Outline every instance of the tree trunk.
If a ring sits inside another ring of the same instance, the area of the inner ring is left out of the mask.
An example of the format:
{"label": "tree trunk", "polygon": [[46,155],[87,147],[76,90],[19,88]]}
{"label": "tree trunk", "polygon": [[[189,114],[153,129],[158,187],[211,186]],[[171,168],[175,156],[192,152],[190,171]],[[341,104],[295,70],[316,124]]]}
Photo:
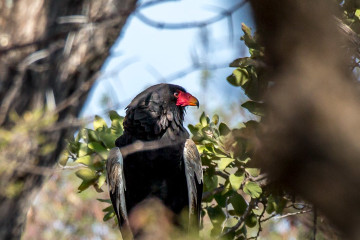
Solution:
{"label": "tree trunk", "polygon": [[16,1],[0,0],[0,148],[1,152],[0,163],[0,239],[19,239],[23,230],[27,212],[30,204],[40,189],[45,176],[52,172],[51,168],[57,161],[65,145],[65,139],[72,134],[78,125],[73,124],[95,80],[104,61],[108,55],[110,48],[118,36],[128,17],[135,10],[136,0],[20,0]]}
{"label": "tree trunk", "polygon": [[[360,167],[359,163],[360,149],[360,135],[359,82],[354,79],[349,66],[351,62],[346,50],[349,48],[333,16],[340,15],[336,10],[335,1],[319,0],[271,0],[267,1],[251,0],[260,37],[265,48],[268,70],[267,81],[273,83],[266,97],[267,112],[256,158],[261,168],[269,173],[270,179],[313,203],[321,214],[325,215],[348,238],[359,239],[360,214]],[[356,43],[350,35],[350,46]],[[358,53],[356,49],[349,53],[354,55]]]}

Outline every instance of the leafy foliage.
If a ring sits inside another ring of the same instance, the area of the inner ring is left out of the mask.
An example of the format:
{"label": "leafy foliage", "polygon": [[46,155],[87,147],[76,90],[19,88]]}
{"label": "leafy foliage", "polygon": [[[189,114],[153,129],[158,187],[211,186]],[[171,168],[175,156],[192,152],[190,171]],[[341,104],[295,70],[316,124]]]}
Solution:
{"label": "leafy foliage", "polygon": [[[76,176],[82,180],[82,182],[77,189],[81,192],[93,186],[97,192],[102,192],[106,178],[106,161],[109,150],[115,146],[115,140],[122,135],[123,131],[122,123],[124,118],[120,116],[114,111],[110,111],[109,116],[111,123],[110,128],[104,119],[99,116],[96,116],[93,122],[94,130],[86,128],[80,130],[75,138],[68,140],[67,152],[70,160],[71,159],[82,168],[75,172]],[[115,216],[110,199],[97,199],[100,201],[109,203],[110,205],[103,210],[105,214],[103,220],[107,221]],[[66,160],[60,164],[66,165]]]}
{"label": "leafy foliage", "polygon": [[[246,122],[242,128],[236,129],[231,129],[224,123],[217,124],[216,120],[220,118],[216,115],[211,119],[203,114],[200,118],[200,122],[194,126],[189,124],[189,128],[198,147],[204,168],[204,192],[203,206],[210,218],[213,225],[212,236],[216,236],[234,226],[239,218],[247,211],[251,198],[260,199],[263,192],[261,183],[250,174],[261,170],[247,168],[249,161],[253,154],[253,146],[254,144],[252,140],[257,129],[258,125],[255,121]],[[252,217],[250,210],[245,219]]]}
{"label": "leafy foliage", "polygon": [[2,154],[0,156],[0,173],[2,177],[2,181],[0,183],[0,189],[4,196],[8,198],[15,198],[23,191],[26,186],[24,180],[21,178],[17,180],[14,173],[19,169],[31,169],[35,172],[43,172],[37,166],[39,159],[49,154],[53,153],[56,148],[55,144],[48,140],[48,132],[52,130],[52,126],[57,120],[57,115],[49,114],[47,108],[39,108],[32,111],[28,111],[20,116],[15,111],[9,112],[9,127],[5,128],[0,128],[0,150]]}
{"label": "leafy foliage", "polygon": [[[282,191],[274,192],[267,185],[266,176],[261,174],[261,170],[252,166],[252,160],[255,150],[256,136],[261,127],[261,123],[252,120],[241,124],[241,127],[232,129],[225,123],[220,121],[220,117],[215,114],[211,119],[203,112],[197,124],[188,126],[189,129],[201,155],[204,173],[204,190],[202,208],[202,217],[210,219],[212,227],[206,230],[214,237],[220,236],[229,239],[246,239],[251,229],[257,228],[257,237],[261,230],[261,223],[279,214],[297,209],[294,204],[286,205],[295,199]],[[92,185],[96,191],[101,192],[105,182],[105,163],[109,150],[114,147],[115,140],[123,133],[123,117],[119,116],[114,110],[109,113],[111,125],[107,125],[106,121],[97,115],[93,123],[94,130],[86,128],[80,130],[74,139],[69,140],[68,147],[68,155],[75,163],[83,167],[74,174],[83,181],[78,188],[79,192],[87,190]],[[238,58],[229,65],[236,68],[226,80],[232,85],[243,88],[250,100],[241,106],[260,117],[264,116],[264,105],[262,101],[262,97],[268,85],[262,78],[262,73],[264,69],[264,65],[261,60],[264,50],[257,42],[257,36],[252,34],[250,29],[243,23],[242,28],[244,35],[242,39],[249,48],[250,57]],[[110,205],[103,209],[104,215],[103,220],[108,221],[116,216],[109,199],[97,199]],[[301,210],[308,207],[304,204],[300,206]],[[61,164],[65,165],[66,161]]]}

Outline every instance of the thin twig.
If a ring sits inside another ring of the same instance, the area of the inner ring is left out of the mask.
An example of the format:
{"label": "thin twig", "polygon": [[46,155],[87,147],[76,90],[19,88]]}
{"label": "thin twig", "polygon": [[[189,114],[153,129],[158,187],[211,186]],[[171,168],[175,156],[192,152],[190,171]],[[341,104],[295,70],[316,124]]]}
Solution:
{"label": "thin twig", "polygon": [[258,199],[251,199],[251,200],[248,205],[244,213],[239,219],[236,225],[230,228],[225,232],[224,232],[219,236],[216,238],[219,239],[232,232],[235,232],[243,223],[247,216],[249,216],[249,215],[255,206],[257,205]]}
{"label": "thin twig", "polygon": [[203,193],[202,198],[203,200],[206,199],[211,196],[221,192],[224,190],[224,186],[219,186],[221,187],[218,187],[214,189],[211,191],[210,191]]}
{"label": "thin twig", "polygon": [[139,5],[138,5],[137,9],[143,9],[164,3],[173,2],[177,2],[181,0],[152,0],[154,1],[150,1],[143,3]]}
{"label": "thin twig", "polygon": [[77,102],[80,97],[90,89],[95,81],[99,75],[99,72],[97,72],[87,81],[82,84],[74,93],[59,104],[54,111],[55,114],[58,113],[68,107]]}
{"label": "thin twig", "polygon": [[275,213],[273,214],[268,217],[264,219],[260,220],[260,222],[264,222],[269,220],[269,219],[273,218],[277,215],[279,214]]}
{"label": "thin twig", "polygon": [[210,18],[206,20],[193,22],[181,23],[171,23],[159,22],[151,19],[147,17],[138,11],[136,11],[135,15],[139,20],[148,25],[157,28],[162,29],[166,29],[175,30],[180,29],[197,28],[206,26],[217,22],[225,18],[230,16],[239,9],[244,6],[247,2],[247,0],[245,0],[235,5],[228,10],[224,10],[218,15],[214,17]]}
{"label": "thin twig", "polygon": [[312,211],[311,209],[309,210],[305,210],[292,213],[290,213],[276,217],[274,218],[276,219],[280,219],[285,218],[291,216],[302,214],[307,213]]}
{"label": "thin twig", "polygon": [[258,230],[256,236],[255,236],[248,238],[248,240],[253,239],[258,239],[259,236],[261,231],[262,231],[262,229],[261,222],[262,224],[261,218],[264,216],[266,208],[266,203],[263,203],[263,209],[259,217],[258,218]]}
{"label": "thin twig", "polygon": [[59,164],[58,165],[61,169],[62,170],[72,170],[86,167],[88,166],[82,163],[79,163],[79,164],[71,166],[63,166]]}
{"label": "thin twig", "polygon": [[215,174],[222,177],[226,179],[230,176],[229,175],[223,172],[219,171],[215,171]]}

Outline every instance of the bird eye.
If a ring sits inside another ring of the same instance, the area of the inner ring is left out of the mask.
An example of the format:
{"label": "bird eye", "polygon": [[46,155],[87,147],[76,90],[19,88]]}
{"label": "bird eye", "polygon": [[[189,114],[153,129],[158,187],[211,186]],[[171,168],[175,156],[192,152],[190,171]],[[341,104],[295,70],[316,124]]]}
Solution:
{"label": "bird eye", "polygon": [[179,95],[178,92],[175,92],[174,95],[177,99]]}

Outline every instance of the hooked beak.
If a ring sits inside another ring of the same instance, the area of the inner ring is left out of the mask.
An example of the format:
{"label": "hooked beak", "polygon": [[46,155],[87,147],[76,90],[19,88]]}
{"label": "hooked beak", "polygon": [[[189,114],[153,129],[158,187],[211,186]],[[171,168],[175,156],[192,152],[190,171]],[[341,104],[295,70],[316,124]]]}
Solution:
{"label": "hooked beak", "polygon": [[177,101],[176,105],[184,107],[187,106],[197,106],[199,109],[199,103],[198,99],[193,96],[190,94],[186,92],[178,91]]}
{"label": "hooked beak", "polygon": [[198,99],[193,96],[189,94],[190,96],[188,101],[188,105],[191,106],[197,106],[198,109],[199,107],[199,103]]}

